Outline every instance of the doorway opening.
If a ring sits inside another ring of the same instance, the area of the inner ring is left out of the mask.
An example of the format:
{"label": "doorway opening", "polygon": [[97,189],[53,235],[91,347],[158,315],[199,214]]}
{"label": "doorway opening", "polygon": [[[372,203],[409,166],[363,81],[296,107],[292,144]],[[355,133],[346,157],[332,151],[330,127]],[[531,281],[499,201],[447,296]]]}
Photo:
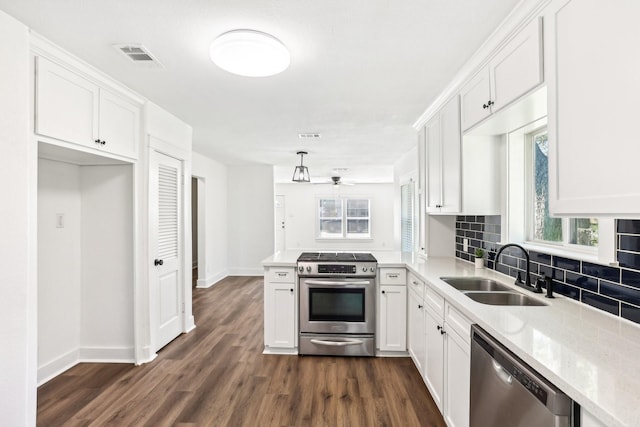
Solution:
{"label": "doorway opening", "polygon": [[192,176],[191,183],[191,204],[192,244],[192,287],[207,287],[207,280],[206,255],[205,222],[206,217],[205,210],[205,179],[201,177]]}

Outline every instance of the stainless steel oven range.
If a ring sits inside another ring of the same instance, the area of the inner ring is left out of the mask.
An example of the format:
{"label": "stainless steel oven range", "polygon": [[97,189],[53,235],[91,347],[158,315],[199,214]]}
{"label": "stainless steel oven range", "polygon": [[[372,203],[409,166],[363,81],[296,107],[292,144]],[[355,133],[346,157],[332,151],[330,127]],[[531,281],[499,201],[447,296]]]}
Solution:
{"label": "stainless steel oven range", "polygon": [[376,302],[375,280],[377,269],[377,261],[370,253],[337,253],[315,252],[301,254],[297,261],[299,284],[299,354],[310,355],[369,356],[375,356]]}

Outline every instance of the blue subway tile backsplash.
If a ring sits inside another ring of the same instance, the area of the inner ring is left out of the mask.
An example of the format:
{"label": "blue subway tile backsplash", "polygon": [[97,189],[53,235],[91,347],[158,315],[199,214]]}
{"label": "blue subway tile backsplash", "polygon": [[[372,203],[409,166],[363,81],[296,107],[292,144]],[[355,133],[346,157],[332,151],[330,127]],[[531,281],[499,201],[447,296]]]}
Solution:
{"label": "blue subway tile backsplash", "polygon": [[[555,292],[602,310],[640,324],[640,220],[617,219],[616,224],[616,251],[619,268],[544,253],[537,251],[530,251],[532,282],[543,274],[553,278]],[[457,216],[456,221],[456,257],[473,262],[476,248],[481,248],[487,253],[486,262],[488,268],[494,268],[495,253],[500,249],[501,227],[501,217],[497,214],[483,216]],[[519,273],[524,278],[526,266],[522,253],[514,248],[507,248],[502,254],[497,270],[515,278]],[[465,237],[468,241],[468,251],[463,250]]]}

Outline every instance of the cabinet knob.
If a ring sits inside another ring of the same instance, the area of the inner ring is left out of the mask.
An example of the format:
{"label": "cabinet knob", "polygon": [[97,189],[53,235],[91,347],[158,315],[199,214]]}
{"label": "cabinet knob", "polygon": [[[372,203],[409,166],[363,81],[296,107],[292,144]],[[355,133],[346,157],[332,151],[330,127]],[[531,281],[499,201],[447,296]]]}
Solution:
{"label": "cabinet knob", "polygon": [[292,292],[293,294],[294,290],[293,287],[292,289],[291,287],[290,292]]}
{"label": "cabinet knob", "polygon": [[418,305],[418,308],[421,309],[423,308],[423,305]]}
{"label": "cabinet knob", "polygon": [[490,107],[486,104],[483,104],[483,109],[486,109]]}
{"label": "cabinet knob", "polygon": [[384,290],[382,290],[381,293],[384,294],[387,292]]}
{"label": "cabinet knob", "polygon": [[163,260],[161,259],[155,259],[154,261],[154,265],[157,266],[162,266],[163,264]]}
{"label": "cabinet knob", "polygon": [[97,144],[101,144],[101,143],[100,139],[97,139],[93,141]]}
{"label": "cabinet knob", "polygon": [[442,328],[442,326],[438,325],[437,326],[437,330],[441,330]]}
{"label": "cabinet knob", "polygon": [[490,100],[489,100],[487,105],[489,106],[494,105],[494,102]]}

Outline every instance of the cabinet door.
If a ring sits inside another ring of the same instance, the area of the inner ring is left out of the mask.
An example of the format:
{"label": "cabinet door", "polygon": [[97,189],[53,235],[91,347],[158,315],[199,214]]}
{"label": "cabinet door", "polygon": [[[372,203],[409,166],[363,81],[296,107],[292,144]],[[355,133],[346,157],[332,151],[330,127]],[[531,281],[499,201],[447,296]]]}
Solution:
{"label": "cabinet door", "polygon": [[98,87],[80,76],[39,56],[36,65],[35,132],[41,135],[94,148],[96,148],[97,130],[97,117],[99,93]]}
{"label": "cabinet door", "polygon": [[425,320],[426,342],[424,377],[428,388],[438,408],[443,412],[444,371],[444,336],[442,328],[442,317],[438,318],[431,310],[426,310]]}
{"label": "cabinet door", "polygon": [[487,105],[490,100],[491,95],[490,84],[489,68],[484,68],[469,81],[462,89],[460,93],[461,111],[462,130],[466,130],[490,115],[490,107]]}
{"label": "cabinet door", "polygon": [[296,335],[295,324],[296,309],[295,304],[296,297],[295,284],[277,283],[266,283],[264,291],[264,299],[265,317],[264,321],[265,335],[265,346],[283,348],[294,348]]}
{"label": "cabinet door", "polygon": [[407,316],[406,309],[407,299],[405,286],[380,286],[380,325],[379,348],[383,351],[406,351],[406,322]]}
{"label": "cabinet door", "polygon": [[125,99],[106,90],[100,89],[99,116],[99,137],[104,143],[100,148],[113,153],[133,158],[137,158],[137,147],[139,139],[140,108]]}
{"label": "cabinet door", "polygon": [[449,427],[469,427],[470,401],[470,351],[469,344],[463,340],[455,333],[447,330],[446,339],[446,364],[445,378],[446,388],[444,417]]}
{"label": "cabinet door", "polygon": [[418,136],[418,171],[419,175],[418,182],[418,209],[419,227],[418,231],[419,241],[419,249],[420,253],[424,254],[426,250],[426,204],[425,200],[426,188],[426,132],[425,127],[422,127]]}
{"label": "cabinet door", "polygon": [[491,77],[491,90],[492,112],[495,112],[535,88],[543,82],[542,51],[542,19],[536,18],[511,40],[491,61],[489,66]]}
{"label": "cabinet door", "polygon": [[640,58],[637,54],[640,29],[637,22],[640,15],[640,3],[636,0],[619,0],[614,3],[604,1],[556,0],[551,3],[545,14],[545,74],[548,88],[549,176],[550,212],[557,215],[637,214],[640,210],[640,191],[637,159],[640,155],[636,126],[640,112]]}
{"label": "cabinet door", "polygon": [[443,203],[442,196],[442,183],[441,146],[440,121],[440,116],[438,113],[432,120],[427,123],[425,127],[426,147],[426,181],[425,185],[426,191],[426,212],[439,212]]}
{"label": "cabinet door", "polygon": [[441,213],[458,213],[461,209],[461,141],[460,116],[460,110],[459,97],[455,96],[448,103],[444,105],[440,112],[441,163],[442,185],[441,183],[442,201]]}
{"label": "cabinet door", "polygon": [[413,292],[410,291],[408,301],[408,340],[409,338],[408,347],[409,353],[416,366],[421,374],[424,375],[424,357],[425,345],[424,322],[424,315],[425,311],[423,305],[422,298],[418,298]]}

